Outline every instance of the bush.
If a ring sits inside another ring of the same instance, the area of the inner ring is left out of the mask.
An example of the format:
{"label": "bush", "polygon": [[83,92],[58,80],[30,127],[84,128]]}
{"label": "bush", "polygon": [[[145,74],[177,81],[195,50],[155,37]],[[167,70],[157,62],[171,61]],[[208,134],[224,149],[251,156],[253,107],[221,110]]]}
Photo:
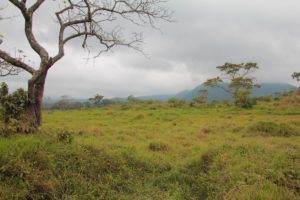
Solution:
{"label": "bush", "polygon": [[249,130],[251,133],[252,134],[256,134],[264,136],[272,136],[289,137],[295,135],[300,135],[299,131],[293,127],[284,123],[277,124],[273,122],[258,122],[258,123],[250,127]]}
{"label": "bush", "polygon": [[251,91],[249,90],[240,90],[234,95],[235,101],[235,105],[241,108],[251,108],[256,104],[256,100],[255,99],[250,97],[250,95]]}
{"label": "bush", "polygon": [[179,108],[184,106],[185,102],[186,101],[174,98],[172,98],[168,100],[168,103],[170,107]]}
{"label": "bush", "polygon": [[57,135],[57,141],[62,142],[67,144],[71,144],[73,140],[73,136],[72,133],[66,130],[64,130],[60,131]]}
{"label": "bush", "polygon": [[206,103],[207,101],[207,96],[201,95],[199,96],[194,97],[190,103],[190,106],[193,107],[198,107]]}
{"label": "bush", "polygon": [[4,128],[5,130],[2,130],[8,134],[10,134],[14,132],[29,132],[32,130],[29,126],[28,120],[28,116],[26,114],[26,110],[29,104],[28,96],[27,92],[23,89],[21,88],[10,94],[9,93],[8,85],[6,83],[2,83],[0,87],[0,113],[4,124]]}

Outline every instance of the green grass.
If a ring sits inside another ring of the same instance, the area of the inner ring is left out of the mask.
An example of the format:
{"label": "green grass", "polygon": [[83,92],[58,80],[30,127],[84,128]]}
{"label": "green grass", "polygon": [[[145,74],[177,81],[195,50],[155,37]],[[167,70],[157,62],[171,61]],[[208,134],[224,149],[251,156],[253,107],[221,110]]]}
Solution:
{"label": "green grass", "polygon": [[300,138],[298,134],[300,130],[300,109],[277,109],[271,106],[259,105],[255,109],[245,110],[229,107],[173,108],[154,105],[138,106],[118,106],[96,109],[65,111],[50,111],[44,112],[44,124],[40,134],[30,135],[19,135],[0,139],[0,199],[131,199],[167,199],[171,200],[188,199],[300,199]]}

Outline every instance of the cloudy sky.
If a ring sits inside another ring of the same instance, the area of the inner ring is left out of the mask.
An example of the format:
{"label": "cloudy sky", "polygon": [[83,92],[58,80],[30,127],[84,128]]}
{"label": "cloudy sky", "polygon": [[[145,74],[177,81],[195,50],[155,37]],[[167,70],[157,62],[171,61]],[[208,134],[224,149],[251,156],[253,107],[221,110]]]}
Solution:
{"label": "cloudy sky", "polygon": [[[258,82],[284,82],[296,85],[297,83],[291,79],[292,72],[300,70],[300,0],[178,0],[171,0],[167,5],[175,12],[173,18],[177,21],[173,23],[158,23],[161,31],[153,30],[149,28],[133,27],[129,26],[131,30],[144,31],[144,39],[143,49],[148,58],[136,51],[123,48],[117,48],[112,52],[103,54],[97,59],[87,61],[88,53],[80,48],[80,46],[76,41],[66,46],[66,56],[53,67],[49,72],[46,84],[45,96],[58,97],[62,95],[69,95],[75,98],[86,98],[98,93],[102,94],[107,97],[125,97],[131,94],[137,96],[156,94],[173,94],[185,89],[191,89],[200,84],[208,78],[219,75],[215,67],[226,62],[238,63],[245,62],[257,62],[261,68],[255,75]],[[31,60],[36,61],[37,57],[30,49],[23,34],[23,23],[19,11],[11,7],[9,2],[5,0],[0,3],[5,9],[0,11],[2,16],[14,16],[10,19],[0,21],[0,34],[4,36],[1,48],[12,54],[17,49],[22,49]],[[55,1],[48,1],[37,14],[34,29],[37,39],[51,52],[56,52],[57,26],[54,22]],[[24,72],[20,76],[6,77],[0,77],[1,81],[7,81],[11,88],[24,87],[29,76]]]}

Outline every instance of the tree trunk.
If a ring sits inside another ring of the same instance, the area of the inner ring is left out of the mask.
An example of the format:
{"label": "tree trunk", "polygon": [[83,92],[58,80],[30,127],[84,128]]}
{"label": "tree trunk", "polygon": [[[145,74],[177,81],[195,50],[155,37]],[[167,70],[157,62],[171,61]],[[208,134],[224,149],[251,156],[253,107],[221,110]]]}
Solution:
{"label": "tree trunk", "polygon": [[42,73],[38,73],[38,74],[33,76],[28,82],[28,97],[30,102],[28,108],[28,113],[29,117],[30,125],[32,128],[36,129],[41,126],[42,122],[42,107],[44,91],[44,87],[47,73],[47,71]]}

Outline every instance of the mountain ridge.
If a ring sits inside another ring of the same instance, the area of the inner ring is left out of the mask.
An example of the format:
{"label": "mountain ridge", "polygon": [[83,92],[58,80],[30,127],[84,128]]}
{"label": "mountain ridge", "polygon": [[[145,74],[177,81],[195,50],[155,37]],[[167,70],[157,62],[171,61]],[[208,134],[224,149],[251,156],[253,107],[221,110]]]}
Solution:
{"label": "mountain ridge", "polygon": [[[219,88],[213,88],[204,86],[204,84],[201,84],[190,90],[184,90],[172,95],[153,95],[136,97],[139,99],[144,100],[153,100],[166,101],[171,98],[175,98],[185,100],[190,100],[196,96],[199,96],[201,90],[207,90],[208,92],[208,101],[212,101],[217,100],[217,101],[226,100],[230,100],[232,99],[231,95],[224,91],[223,89]],[[252,96],[256,97],[259,96],[264,96],[295,90],[297,87],[287,83],[260,83],[261,87],[259,88],[254,88],[253,91]],[[229,83],[224,83],[223,86],[227,87]]]}

